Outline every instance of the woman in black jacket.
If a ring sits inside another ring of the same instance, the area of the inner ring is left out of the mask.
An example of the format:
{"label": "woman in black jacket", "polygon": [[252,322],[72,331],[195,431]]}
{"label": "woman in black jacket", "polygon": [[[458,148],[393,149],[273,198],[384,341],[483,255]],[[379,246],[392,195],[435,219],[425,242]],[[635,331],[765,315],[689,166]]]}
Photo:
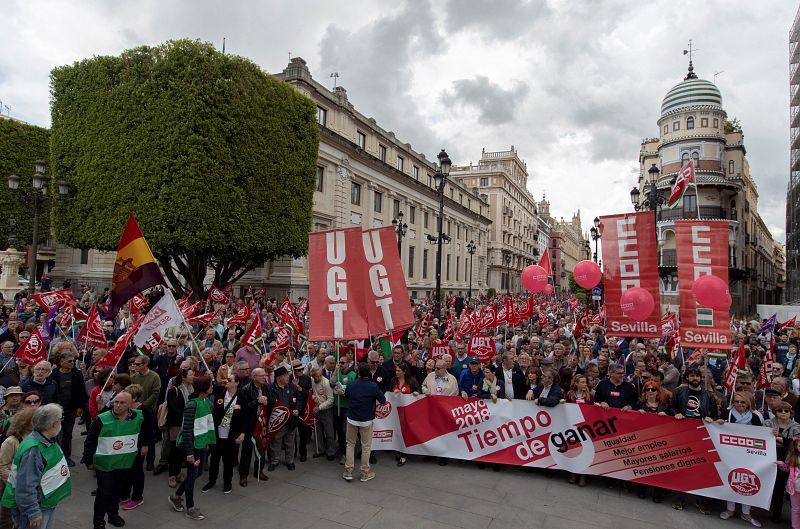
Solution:
{"label": "woman in black jacket", "polygon": [[232,491],[232,481],[234,470],[237,464],[239,447],[244,440],[246,423],[245,411],[241,404],[239,388],[241,378],[239,374],[235,372],[228,375],[224,378],[225,385],[215,383],[212,405],[212,413],[217,441],[212,450],[209,468],[209,480],[201,489],[203,494],[214,487],[219,473],[220,458],[223,464],[223,491],[226,495]]}
{"label": "woman in black jacket", "polygon": [[193,391],[194,371],[190,369],[181,369],[172,380],[172,385],[166,393],[167,410],[167,427],[170,444],[168,485],[172,488],[176,487],[179,480],[179,475],[183,466],[184,460],[182,451],[177,446],[177,440],[181,430],[185,406],[189,396]]}

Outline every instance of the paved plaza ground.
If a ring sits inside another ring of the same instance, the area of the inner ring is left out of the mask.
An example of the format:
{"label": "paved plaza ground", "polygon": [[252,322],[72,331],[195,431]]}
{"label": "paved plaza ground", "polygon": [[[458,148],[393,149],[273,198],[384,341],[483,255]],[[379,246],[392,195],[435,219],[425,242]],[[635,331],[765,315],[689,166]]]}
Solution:
{"label": "paved plaza ground", "polygon": [[[715,528],[752,527],[738,518],[726,521],[719,519],[721,504],[714,504],[712,516],[703,516],[692,506],[681,512],[672,509],[669,495],[659,504],[639,499],[633,491],[608,490],[598,478],[583,488],[569,484],[565,474],[558,472],[547,478],[542,471],[505,467],[499,472],[479,468],[474,464],[454,461],[444,468],[415,456],[402,468],[396,467],[393,453],[379,452],[375,479],[364,484],[355,479],[350,484],[341,479],[342,465],[320,458],[297,464],[294,472],[282,466],[270,474],[270,481],[258,483],[251,477],[247,488],[239,487],[237,473],[232,494],[223,495],[220,481],[212,491],[202,494],[199,488],[206,482],[204,474],[195,487],[196,504],[207,517],[202,521],[193,521],[169,508],[166,474],[155,477],[147,473],[143,505],[132,511],[120,511],[128,528],[138,529],[213,527],[220,529],[256,528],[305,529],[449,529],[517,529],[552,528],[569,529]],[[58,508],[56,528],[90,529],[95,482],[90,472],[81,466],[73,469],[73,496]],[[785,509],[786,521],[780,526],[772,525],[763,511],[753,510],[765,527],[788,527],[788,504]],[[76,461],[82,449],[83,436],[77,435],[74,440]]]}

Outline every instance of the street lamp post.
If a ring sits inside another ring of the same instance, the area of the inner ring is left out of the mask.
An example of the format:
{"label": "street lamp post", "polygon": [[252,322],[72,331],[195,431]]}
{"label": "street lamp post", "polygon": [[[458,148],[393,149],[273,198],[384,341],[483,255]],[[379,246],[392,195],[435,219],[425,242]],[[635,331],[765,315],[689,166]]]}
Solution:
{"label": "street lamp post", "polygon": [[653,212],[654,219],[656,226],[656,240],[658,240],[657,221],[658,221],[657,214],[658,207],[666,204],[667,198],[659,192],[657,186],[658,177],[660,172],[655,163],[653,163],[648,171],[648,179],[645,183],[645,187],[647,187],[646,196],[644,200],[640,203],[640,190],[635,186],[630,193],[632,203],[636,211],[640,211],[648,209]]}
{"label": "street lamp post", "polygon": [[591,237],[594,242],[594,254],[593,259],[595,263],[598,263],[598,241],[601,237],[599,229],[600,225],[600,219],[597,217],[595,217],[594,222],[594,226],[590,230]]}
{"label": "street lamp post", "polygon": [[466,248],[468,253],[470,257],[470,266],[469,281],[468,296],[468,300],[472,299],[471,298],[472,284],[473,260],[473,256],[477,248],[473,240],[470,240]]}
{"label": "street lamp post", "polygon": [[510,252],[505,254],[505,258],[507,269],[507,294],[510,294],[510,284],[511,280],[510,275],[510,265],[512,260],[512,256]]}
{"label": "street lamp post", "polygon": [[[31,294],[35,292],[39,230],[39,220],[41,208],[50,201],[47,195],[47,190],[44,179],[45,163],[43,160],[39,159],[34,162],[35,171],[32,178],[32,191],[30,192],[19,190],[20,177],[12,174],[8,176],[8,186],[12,193],[17,195],[20,202],[26,205],[32,206],[34,218],[31,246],[31,250],[32,256],[29,268],[29,286]],[[68,186],[65,181],[58,181],[58,191],[61,196],[67,195],[68,191]]]}
{"label": "street lamp post", "polygon": [[439,162],[439,166],[434,176],[439,202],[438,229],[436,260],[436,268],[435,272],[436,276],[436,300],[434,312],[435,317],[441,319],[441,263],[442,259],[443,225],[444,192],[452,161],[443,148],[437,157]]}
{"label": "street lamp post", "polygon": [[397,218],[391,221],[394,227],[397,235],[397,239],[398,253],[400,256],[402,253],[402,238],[406,235],[408,226],[407,224],[403,222],[404,213],[400,210],[397,214]]}

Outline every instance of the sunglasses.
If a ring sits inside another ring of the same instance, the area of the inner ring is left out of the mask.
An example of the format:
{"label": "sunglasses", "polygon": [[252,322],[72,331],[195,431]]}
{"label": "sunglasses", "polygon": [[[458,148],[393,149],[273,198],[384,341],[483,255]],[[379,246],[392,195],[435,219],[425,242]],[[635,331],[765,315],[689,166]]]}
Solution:
{"label": "sunglasses", "polygon": [[38,399],[36,400],[25,400],[24,403],[29,405],[33,405],[38,404],[42,401]]}
{"label": "sunglasses", "polygon": [[789,413],[792,411],[788,409],[779,409],[778,411],[777,409],[775,413]]}
{"label": "sunglasses", "polygon": [[645,392],[657,392],[658,390],[656,388],[650,387],[645,389]]}
{"label": "sunglasses", "polygon": [[369,364],[373,364],[374,365],[379,364],[382,362],[378,361],[369,361]]}

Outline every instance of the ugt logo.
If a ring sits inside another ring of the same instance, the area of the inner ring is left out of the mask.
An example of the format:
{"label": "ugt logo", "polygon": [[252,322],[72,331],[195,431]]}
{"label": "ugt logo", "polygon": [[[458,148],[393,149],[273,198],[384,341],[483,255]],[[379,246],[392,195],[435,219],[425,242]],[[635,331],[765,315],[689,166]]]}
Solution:
{"label": "ugt logo", "polygon": [[732,490],[743,496],[752,496],[758,493],[761,487],[760,481],[757,475],[751,471],[744,468],[735,468],[728,474],[728,483]]}
{"label": "ugt logo", "polygon": [[387,401],[385,404],[377,404],[375,410],[375,415],[377,419],[383,419],[387,417],[391,412],[392,406],[391,408],[391,403]]}

